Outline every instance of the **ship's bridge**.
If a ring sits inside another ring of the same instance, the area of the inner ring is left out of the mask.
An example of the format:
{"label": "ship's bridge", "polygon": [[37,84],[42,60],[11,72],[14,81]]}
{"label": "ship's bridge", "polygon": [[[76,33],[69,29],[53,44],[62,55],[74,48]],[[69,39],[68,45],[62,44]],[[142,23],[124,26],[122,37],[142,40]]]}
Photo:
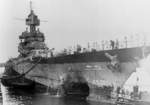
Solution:
{"label": "ship's bridge", "polygon": [[30,14],[29,14],[27,19],[26,20],[26,25],[30,26],[30,32],[32,32],[36,31],[36,26],[39,26],[40,25],[40,21],[36,15],[35,15],[33,10],[32,9]]}
{"label": "ship's bridge", "polygon": [[29,26],[29,32],[27,27],[26,30],[27,31],[22,32],[22,33],[19,37],[20,41],[21,41],[18,47],[18,51],[19,51],[21,55],[27,56],[32,54],[32,53],[36,51],[34,50],[38,50],[37,52],[41,51],[39,50],[43,50],[47,49],[46,50],[48,49],[45,43],[44,44],[45,39],[44,34],[41,32],[40,32],[39,28],[35,28],[40,25],[40,20],[39,20],[37,15],[35,15],[34,11],[31,9],[30,13],[27,18],[26,21],[26,25]]}

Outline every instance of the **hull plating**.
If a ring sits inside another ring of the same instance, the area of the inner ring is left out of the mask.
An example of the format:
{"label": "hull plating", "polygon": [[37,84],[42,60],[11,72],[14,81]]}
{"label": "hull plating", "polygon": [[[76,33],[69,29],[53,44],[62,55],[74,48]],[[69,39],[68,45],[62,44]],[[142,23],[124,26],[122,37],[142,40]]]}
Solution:
{"label": "hull plating", "polygon": [[[110,67],[109,63],[107,62],[95,62],[91,63],[75,63],[57,64],[39,64],[31,71],[25,76],[26,78],[34,81],[45,86],[52,88],[59,88],[63,83],[66,76],[70,71],[70,69],[74,72],[79,72],[88,83],[88,84],[90,88],[90,92],[92,92],[92,89],[96,87],[111,86],[112,86],[115,88],[119,87],[117,86],[122,86],[131,74],[136,70],[136,66],[137,66],[135,62],[126,62],[120,63],[120,67],[117,69]],[[14,70],[20,74],[24,73],[25,72],[34,64],[26,62],[24,62],[14,67]],[[73,74],[72,76],[72,81],[74,82],[78,82],[79,80],[76,76],[75,78]],[[83,81],[81,80],[80,80],[81,82]]]}

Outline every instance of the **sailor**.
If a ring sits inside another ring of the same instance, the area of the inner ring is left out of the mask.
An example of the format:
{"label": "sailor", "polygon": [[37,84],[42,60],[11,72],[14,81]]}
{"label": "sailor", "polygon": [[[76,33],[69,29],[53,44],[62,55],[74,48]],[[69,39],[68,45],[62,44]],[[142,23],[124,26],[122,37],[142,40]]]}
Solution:
{"label": "sailor", "polygon": [[87,49],[85,48],[83,48],[83,53],[87,52]]}
{"label": "sailor", "polygon": [[39,27],[37,30],[37,33],[40,33]]}
{"label": "sailor", "polygon": [[114,44],[116,44],[115,48],[118,49],[119,47],[119,43],[118,39],[116,39],[116,43]]}
{"label": "sailor", "polygon": [[114,48],[115,42],[112,40],[110,40],[110,45],[113,50]]}
{"label": "sailor", "polygon": [[116,91],[118,96],[120,93],[121,87],[118,86]]}
{"label": "sailor", "polygon": [[106,45],[105,48],[108,49],[109,47],[109,43],[106,39],[105,44]]}
{"label": "sailor", "polygon": [[54,53],[52,52],[56,49],[53,48],[51,50],[50,48],[50,53],[51,57],[54,57]]}
{"label": "sailor", "polygon": [[121,91],[122,96],[124,97],[125,95],[125,90],[123,88]]}
{"label": "sailor", "polygon": [[104,50],[105,46],[104,41],[101,42],[102,46],[102,50]]}
{"label": "sailor", "polygon": [[125,47],[127,48],[127,37],[125,35],[124,39],[125,43]]}
{"label": "sailor", "polygon": [[28,27],[26,27],[26,32],[28,32]]}
{"label": "sailor", "polygon": [[77,53],[80,53],[82,49],[81,45],[77,45]]}

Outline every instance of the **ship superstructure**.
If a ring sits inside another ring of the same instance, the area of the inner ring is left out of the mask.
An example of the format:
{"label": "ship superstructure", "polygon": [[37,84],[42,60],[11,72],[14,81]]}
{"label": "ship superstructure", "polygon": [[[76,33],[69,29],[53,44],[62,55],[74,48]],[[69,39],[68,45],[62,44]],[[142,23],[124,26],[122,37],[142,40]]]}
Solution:
{"label": "ship superstructure", "polygon": [[18,47],[18,50],[21,56],[25,57],[30,55],[30,56],[34,55],[35,56],[39,56],[41,55],[46,56],[45,54],[47,53],[44,51],[48,51],[48,49],[45,43],[44,44],[45,39],[44,35],[41,31],[40,33],[39,27],[38,29],[35,27],[40,25],[40,20],[38,19],[38,15],[37,17],[32,9],[31,8],[30,14],[29,14],[27,19],[26,20],[26,25],[30,26],[29,27],[29,32],[27,28],[26,31],[22,32],[22,33],[19,37],[20,41],[21,41]]}

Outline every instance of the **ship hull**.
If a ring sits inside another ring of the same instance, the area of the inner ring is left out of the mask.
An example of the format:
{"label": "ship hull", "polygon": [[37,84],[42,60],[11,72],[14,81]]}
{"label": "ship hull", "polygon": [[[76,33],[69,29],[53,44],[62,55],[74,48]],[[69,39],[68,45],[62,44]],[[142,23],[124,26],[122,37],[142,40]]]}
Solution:
{"label": "ship hull", "polygon": [[[121,63],[121,69],[123,71],[120,72],[112,70],[109,69],[107,63],[105,62],[93,62],[91,63],[73,63],[67,64],[69,63],[63,64],[39,64],[31,71],[25,75],[25,78],[29,80],[34,81],[36,85],[35,86],[33,89],[38,92],[47,92],[53,95],[60,94],[58,95],[64,96],[75,97],[79,97],[79,96],[84,98],[90,95],[95,94],[101,95],[103,97],[108,98],[113,90],[109,90],[113,87],[114,88],[121,87],[130,75],[131,73],[135,71],[136,67],[136,63],[134,62],[127,62]],[[76,90],[74,91],[69,93],[68,91],[66,93],[65,90],[68,90],[69,90],[69,87],[65,88],[63,88],[64,82],[64,80],[70,71],[70,67],[73,71],[74,72],[79,72],[79,74],[81,74],[83,78],[80,80],[76,77],[73,74],[71,82],[66,83],[64,84],[69,84],[72,82],[79,83],[86,83],[89,90],[86,91],[82,90],[78,91],[78,86]],[[24,62],[10,70],[9,71],[18,73],[18,75],[22,74],[27,71],[33,64],[34,63]],[[110,87],[107,91],[105,87]],[[8,75],[11,77],[13,73]],[[97,92],[95,92],[95,90],[100,90]]]}
{"label": "ship hull", "polygon": [[[37,84],[39,85],[35,86],[35,90],[38,90],[62,95],[63,96],[67,95],[68,96],[75,95],[73,96],[79,95],[78,92],[83,93],[85,97],[90,96],[94,94],[97,94],[101,96],[99,97],[110,98],[111,92],[116,90],[118,87],[122,87],[123,85],[132,73],[136,71],[136,67],[138,66],[138,61],[140,58],[141,60],[143,55],[143,51],[142,47],[138,47],[140,48],[132,48],[120,49],[104,51],[97,52],[85,53],[70,55],[65,56],[61,57],[54,57],[46,59],[36,58],[31,61],[32,60],[27,60],[23,61],[20,63],[15,64],[13,63],[21,60],[19,59],[24,59],[18,57],[11,61],[12,62],[10,67],[6,67],[4,75],[5,74],[10,76],[10,77],[14,75],[16,73],[20,75],[24,74],[24,77],[29,80],[33,81]],[[87,84],[86,88],[90,88],[85,91],[81,89],[75,88],[73,92],[69,92],[70,87],[64,88],[64,84],[70,84],[72,83],[78,83],[83,84],[81,83]],[[43,89],[37,87],[40,85]],[[99,90],[99,92],[95,92],[95,90]],[[137,59],[134,58],[138,58],[138,60]]]}
{"label": "ship hull", "polygon": [[[5,79],[5,77],[3,77],[1,81],[4,86],[11,88],[19,89],[27,91],[27,90],[31,90],[35,88],[35,82],[27,79],[25,81],[27,82],[19,82],[22,80],[18,79],[17,78],[17,82],[15,78],[15,80],[13,79]],[[9,75],[9,77],[10,77],[10,76]]]}

